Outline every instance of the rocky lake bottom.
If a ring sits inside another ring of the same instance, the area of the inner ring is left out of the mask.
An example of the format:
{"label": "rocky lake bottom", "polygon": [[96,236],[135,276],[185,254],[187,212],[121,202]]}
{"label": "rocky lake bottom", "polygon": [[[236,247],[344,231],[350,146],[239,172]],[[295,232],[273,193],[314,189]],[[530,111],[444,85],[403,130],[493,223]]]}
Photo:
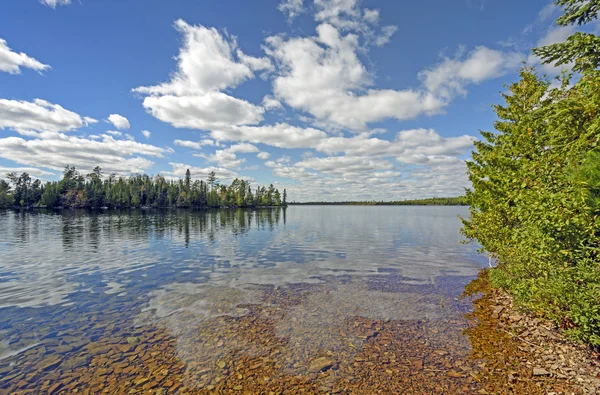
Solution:
{"label": "rocky lake bottom", "polygon": [[4,240],[0,271],[0,393],[15,394],[128,393],[153,394],[219,393],[246,394],[411,394],[594,393],[599,389],[597,357],[569,342],[546,323],[515,312],[508,297],[486,287],[485,274],[472,284],[488,261],[475,253],[473,246],[460,245],[458,233],[460,208],[335,208],[295,207],[262,211],[89,214],[85,213],[0,213],[0,240]]}

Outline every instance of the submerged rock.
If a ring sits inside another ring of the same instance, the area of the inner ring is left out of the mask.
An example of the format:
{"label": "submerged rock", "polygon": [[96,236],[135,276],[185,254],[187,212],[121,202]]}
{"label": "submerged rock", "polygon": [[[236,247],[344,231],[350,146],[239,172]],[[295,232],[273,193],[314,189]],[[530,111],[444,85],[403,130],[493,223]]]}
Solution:
{"label": "submerged rock", "polygon": [[309,372],[315,373],[327,370],[331,368],[336,364],[335,360],[329,357],[319,357],[321,358],[314,359],[311,363],[309,368]]}
{"label": "submerged rock", "polygon": [[538,367],[534,367],[533,370],[533,376],[546,376],[550,375],[550,372],[542,368]]}

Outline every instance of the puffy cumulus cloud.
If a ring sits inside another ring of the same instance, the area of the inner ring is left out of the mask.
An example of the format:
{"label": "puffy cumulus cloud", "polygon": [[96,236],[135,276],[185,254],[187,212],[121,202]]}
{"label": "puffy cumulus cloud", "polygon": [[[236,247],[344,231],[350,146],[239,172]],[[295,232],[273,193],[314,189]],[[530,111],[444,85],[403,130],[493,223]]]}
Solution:
{"label": "puffy cumulus cloud", "polygon": [[174,144],[179,146],[193,149],[198,150],[202,149],[203,146],[211,146],[215,145],[215,141],[208,139],[204,139],[200,141],[197,141],[181,140],[178,139],[173,141]]}
{"label": "puffy cumulus cloud", "polygon": [[282,36],[272,36],[267,39],[267,52],[281,65],[273,81],[273,91],[276,97],[292,107],[309,113],[320,121],[332,122],[347,128],[365,130],[367,123],[393,118],[401,120],[413,118],[423,113],[432,114],[440,111],[445,103],[430,92],[411,89],[402,90],[382,89],[368,89],[373,83],[373,78],[357,56],[360,49],[358,36],[351,33],[343,36],[335,26],[328,24],[322,24],[317,27],[317,37],[296,37],[287,39]]}
{"label": "puffy cumulus cloud", "polygon": [[259,152],[259,149],[255,146],[248,143],[242,143],[240,144],[236,144],[222,150],[216,150],[212,155],[200,154],[194,154],[197,156],[204,158],[208,161],[218,163],[220,167],[238,169],[247,159],[237,157],[237,153],[252,153]]}
{"label": "puffy cumulus cloud", "polygon": [[313,128],[305,128],[293,126],[285,123],[278,123],[273,125],[257,126],[235,126],[212,130],[211,135],[216,141],[244,141],[252,143],[262,143],[281,148],[311,148],[317,145],[317,143],[328,136],[323,131]]}
{"label": "puffy cumulus cloud", "polygon": [[11,74],[21,74],[21,67],[27,68],[41,72],[50,69],[49,65],[44,64],[22,52],[21,53],[13,52],[5,40],[0,38],[0,71],[7,72]]}
{"label": "puffy cumulus cloud", "polygon": [[493,50],[480,45],[468,54],[462,48],[455,58],[446,58],[439,64],[429,69],[422,71],[419,76],[427,90],[437,96],[447,101],[457,94],[465,94],[467,84],[477,84],[490,79],[498,77],[517,70],[524,57],[521,53]]}
{"label": "puffy cumulus cloud", "polygon": [[257,154],[257,158],[262,160],[266,160],[270,158],[270,153],[266,152],[261,152]]}
{"label": "puffy cumulus cloud", "polygon": [[283,0],[278,6],[278,10],[283,13],[287,16],[288,20],[292,21],[296,17],[301,14],[305,11],[304,6],[304,0]]}
{"label": "puffy cumulus cloud", "polygon": [[369,25],[376,24],[379,20],[379,10],[375,9],[361,9],[359,6],[359,0],[314,0],[314,5],[316,10],[315,19],[318,22],[331,24],[337,28],[349,30],[359,30],[365,32],[369,32]]}
{"label": "puffy cumulus cloud", "polygon": [[242,144],[237,144],[230,146],[230,147],[226,149],[231,152],[238,153],[254,153],[259,152],[259,149],[255,146],[251,144],[247,143],[240,143]]}
{"label": "puffy cumulus cloud", "polygon": [[144,130],[141,132],[143,136],[147,139],[149,139],[151,136],[151,132],[147,130]]}
{"label": "puffy cumulus cloud", "polygon": [[151,115],[162,121],[179,128],[188,128],[206,130],[232,125],[238,125],[257,124],[262,120],[263,108],[252,104],[244,100],[238,99],[221,92],[209,92],[202,95],[177,96],[173,95],[149,96],[144,99],[143,105]]}
{"label": "puffy cumulus cloud", "polygon": [[[332,175],[351,178],[359,174],[363,174],[375,176],[375,172],[383,170],[390,170],[394,169],[394,165],[389,161],[382,159],[376,159],[364,157],[342,156],[337,157],[313,158],[305,159],[295,164],[295,167],[312,169],[321,172]],[[399,175],[398,172],[393,174]]]}
{"label": "puffy cumulus cloud", "polygon": [[36,99],[32,102],[15,100],[0,99],[0,129],[8,128],[16,131],[22,134],[34,134],[41,131],[58,132],[70,131],[81,127],[87,124],[98,122],[92,118],[86,117],[82,118],[79,114],[73,112],[65,109],[59,105],[50,103],[41,99]]}
{"label": "puffy cumulus cloud", "polygon": [[366,68],[359,57],[372,45],[382,46],[388,42],[398,27],[392,26],[378,27],[379,9],[361,9],[359,0],[314,0],[315,19],[318,23],[315,36],[301,37],[278,35],[267,38],[265,47],[268,55],[272,57],[278,66],[273,78],[273,93],[275,98],[295,109],[308,113],[315,118],[314,124],[365,131],[368,124],[389,119],[406,120],[422,115],[430,115],[442,112],[455,96],[466,92],[466,86],[501,76],[517,69],[524,56],[516,52],[503,52],[481,46],[468,53],[461,51],[455,58],[446,58],[438,64],[421,72],[418,76],[422,83],[417,88],[396,89],[374,88],[374,74]]}
{"label": "puffy cumulus cloud", "polygon": [[274,98],[270,95],[266,95],[263,99],[262,104],[265,109],[270,110],[283,109],[283,107],[280,101]]}
{"label": "puffy cumulus cloud", "polygon": [[388,183],[397,183],[401,174],[389,160],[362,157],[339,156],[321,158],[311,157],[291,165],[283,161],[265,161],[265,166],[271,168],[274,175],[283,179],[293,180],[309,190],[313,190],[316,197],[321,191],[331,195],[334,190],[338,200],[347,198],[347,194],[366,193],[372,186],[373,181],[384,183],[387,189]]}
{"label": "puffy cumulus cloud", "polygon": [[378,9],[361,9],[359,0],[315,0],[314,3],[316,11],[315,15],[315,19],[318,23],[329,24],[340,30],[351,30],[359,32],[363,37],[367,45],[373,44],[377,46],[382,46],[389,42],[392,35],[397,31],[397,26],[392,25],[384,26],[379,29],[378,25],[380,13]]}
{"label": "puffy cumulus cloud", "polygon": [[173,170],[160,172],[165,176],[175,178],[181,178],[185,177],[186,172],[189,168],[192,178],[205,180],[210,172],[214,171],[219,180],[223,182],[227,182],[237,178],[243,178],[244,180],[253,181],[253,178],[241,175],[231,170],[224,168],[211,166],[202,168],[200,167],[196,167],[181,163],[177,163],[169,162]]}
{"label": "puffy cumulus cloud", "polygon": [[19,137],[8,137],[0,139],[0,157],[23,165],[47,168],[55,170],[61,170],[67,165],[73,165],[82,170],[90,170],[99,165],[107,172],[122,174],[144,172],[153,165],[152,161],[141,156],[162,157],[165,149],[151,145],[141,143],[128,139],[116,139],[112,136],[107,134],[100,135],[100,139],[88,138],[67,135],[63,133],[46,131],[39,133],[36,138],[27,140]]}
{"label": "puffy cumulus cloud", "polygon": [[[134,88],[135,92],[147,94],[165,94],[188,95],[220,90],[236,86],[246,80],[253,77],[253,70],[262,65],[266,69],[270,63],[268,59],[254,58],[244,54],[238,49],[235,37],[221,34],[217,29],[198,25],[190,25],[180,19],[175,22],[175,28],[183,35],[183,44],[177,57],[178,69],[173,76],[170,81],[156,86]],[[235,59],[234,54],[238,56],[242,55],[245,61]]]}
{"label": "puffy cumulus cloud", "polygon": [[427,166],[417,166],[408,171],[402,182],[407,198],[458,196],[464,194],[464,188],[471,186],[468,178],[466,165],[464,161],[458,161],[451,163],[443,163]]}
{"label": "puffy cumulus cloud", "polygon": [[191,25],[179,19],[175,24],[176,29],[183,35],[183,44],[177,58],[178,68],[170,81],[154,86],[138,87],[132,91],[145,95],[143,105],[149,113],[155,117],[176,127],[202,129],[209,129],[226,125],[243,125],[260,123],[264,108],[220,92],[225,89],[234,87],[246,80],[254,77],[254,71],[269,70],[273,67],[269,59],[253,57],[245,54],[237,47],[236,39],[213,28],[208,28],[201,25]]}
{"label": "puffy cumulus cloud", "polygon": [[[286,188],[290,199],[296,201],[376,200],[399,200],[437,196],[456,196],[464,193],[464,188],[469,186],[465,163],[461,159],[448,163],[403,166],[399,169],[391,168],[391,163],[384,161],[373,161],[368,158],[352,158],[340,159],[333,158],[322,158],[315,162],[308,162],[311,168],[299,167],[301,162],[294,165],[272,162],[265,163],[273,169],[273,174],[284,179],[274,184],[281,189]],[[336,162],[345,162],[351,165],[350,170],[345,172],[343,168],[337,168],[331,165]],[[360,167],[362,160],[369,168],[378,170],[362,171]],[[323,170],[319,171],[312,169],[313,166]],[[383,187],[373,187],[374,183]]]}
{"label": "puffy cumulus cloud", "polygon": [[71,4],[71,0],[40,0],[40,4],[41,3],[53,9],[54,9],[58,6],[62,6]]}
{"label": "puffy cumulus cloud", "polygon": [[414,129],[399,132],[394,140],[390,141],[363,134],[351,137],[331,137],[324,139],[316,146],[316,150],[328,154],[337,154],[342,153],[353,156],[388,157],[397,157],[397,161],[408,163],[424,163],[429,160],[434,161],[441,160],[442,157],[455,157],[463,155],[473,148],[473,143],[477,138],[467,135],[444,138],[435,131],[430,129]]}
{"label": "puffy cumulus cloud", "polygon": [[[436,131],[425,129],[413,129],[399,132],[392,141],[372,137],[367,133],[349,137],[331,137],[321,140],[315,150],[334,156],[320,157],[305,155],[303,160],[293,163],[278,161],[268,161],[264,164],[271,169],[274,176],[284,179],[279,187],[288,189],[289,195],[298,201],[317,200],[340,200],[342,195],[344,200],[381,200],[417,198],[436,196],[451,196],[464,193],[464,188],[469,186],[465,163],[462,158],[473,146],[474,137],[466,135],[458,137],[443,138]],[[378,189],[372,187],[374,181],[386,187]]]}
{"label": "puffy cumulus cloud", "polygon": [[130,124],[127,118],[121,115],[117,114],[110,114],[108,118],[107,117],[107,122],[111,123],[118,129],[122,130],[126,130],[130,128]]}

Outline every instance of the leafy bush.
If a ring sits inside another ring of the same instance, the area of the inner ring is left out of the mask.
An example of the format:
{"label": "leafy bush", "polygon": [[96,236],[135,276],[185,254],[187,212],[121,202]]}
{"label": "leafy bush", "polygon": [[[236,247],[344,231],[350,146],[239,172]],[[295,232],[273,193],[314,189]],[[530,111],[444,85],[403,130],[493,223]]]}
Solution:
{"label": "leafy bush", "polygon": [[[491,273],[492,284],[506,288],[513,294],[517,303],[555,321],[572,336],[593,345],[600,345],[600,193],[600,80],[597,59],[589,56],[591,50],[578,40],[578,36],[566,41],[578,44],[571,47],[562,42],[536,51],[550,61],[574,61],[579,79],[572,87],[569,76],[562,76],[559,87],[551,87],[550,81],[538,76],[531,67],[521,70],[521,80],[509,86],[509,93],[503,95],[506,104],[494,106],[499,120],[495,124],[496,133],[482,132],[484,141],[477,142],[472,162],[467,164],[473,189],[466,193],[471,206],[471,218],[464,221],[463,233],[469,238],[478,240],[484,250],[499,260],[499,265]],[[558,0],[557,4],[564,6],[567,15],[583,15],[578,7],[595,10],[593,14],[587,13],[584,22],[594,19],[600,6],[600,0]],[[579,20],[562,16],[559,20],[566,24]]]}

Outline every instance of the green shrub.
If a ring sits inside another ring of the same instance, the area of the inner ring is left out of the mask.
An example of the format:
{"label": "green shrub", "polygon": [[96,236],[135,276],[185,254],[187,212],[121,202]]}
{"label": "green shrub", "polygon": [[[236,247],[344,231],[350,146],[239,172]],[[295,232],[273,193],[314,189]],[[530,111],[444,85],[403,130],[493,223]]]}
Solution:
{"label": "green shrub", "polygon": [[555,321],[572,336],[594,345],[600,345],[600,258],[597,253],[600,242],[600,155],[597,150],[600,137],[600,72],[588,70],[574,86],[569,87],[569,79],[565,76],[560,87],[551,89],[548,81],[537,76],[531,68],[521,70],[521,80],[509,87],[509,93],[503,94],[506,104],[494,106],[498,117],[495,133],[483,132],[484,141],[477,142],[472,162],[468,163],[469,174],[474,188],[466,193],[471,205],[471,218],[464,221],[463,233],[470,239],[477,239],[485,251],[498,259],[499,265],[491,274],[492,284],[508,289],[514,296],[517,303]]}

